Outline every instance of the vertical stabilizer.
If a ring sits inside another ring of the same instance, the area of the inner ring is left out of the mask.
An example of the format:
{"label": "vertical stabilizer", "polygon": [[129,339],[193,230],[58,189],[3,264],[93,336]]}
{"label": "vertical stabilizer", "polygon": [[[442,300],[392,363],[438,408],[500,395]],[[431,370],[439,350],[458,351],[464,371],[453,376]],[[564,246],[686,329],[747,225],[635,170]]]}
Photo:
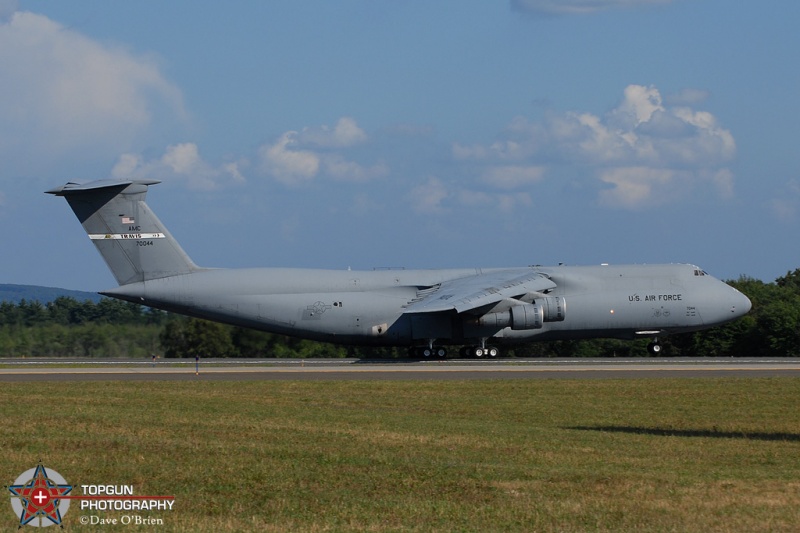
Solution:
{"label": "vertical stabilizer", "polygon": [[149,186],[160,182],[155,180],[102,180],[84,184],[68,183],[46,193],[65,197],[68,202],[120,285],[160,278],[191,272],[198,269],[144,201]]}

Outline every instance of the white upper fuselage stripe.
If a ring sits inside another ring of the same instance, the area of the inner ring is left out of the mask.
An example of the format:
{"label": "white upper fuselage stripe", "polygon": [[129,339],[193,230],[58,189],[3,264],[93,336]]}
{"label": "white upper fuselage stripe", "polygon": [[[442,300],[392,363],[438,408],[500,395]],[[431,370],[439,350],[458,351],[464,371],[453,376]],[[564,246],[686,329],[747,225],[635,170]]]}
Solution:
{"label": "white upper fuselage stripe", "polygon": [[156,239],[162,239],[166,236],[162,233],[118,233],[116,234],[90,234],[88,235],[91,240],[103,240],[107,239],[124,240],[132,239],[133,240]]}

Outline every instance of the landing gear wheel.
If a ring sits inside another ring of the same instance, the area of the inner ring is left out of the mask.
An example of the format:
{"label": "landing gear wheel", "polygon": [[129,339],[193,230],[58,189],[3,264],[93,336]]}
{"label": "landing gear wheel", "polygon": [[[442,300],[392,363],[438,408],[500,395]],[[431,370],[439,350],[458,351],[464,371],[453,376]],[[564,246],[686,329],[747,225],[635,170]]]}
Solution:
{"label": "landing gear wheel", "polygon": [[490,347],[486,349],[486,350],[490,358],[494,358],[498,357],[499,353],[499,352],[498,348],[494,347]]}
{"label": "landing gear wheel", "polygon": [[662,347],[659,343],[654,341],[654,342],[649,343],[647,348],[649,353],[652,355],[660,355],[662,351]]}
{"label": "landing gear wheel", "polygon": [[445,359],[447,356],[447,349],[443,347],[439,347],[434,349],[437,358],[441,359]]}
{"label": "landing gear wheel", "polygon": [[472,353],[474,357],[479,358],[483,358],[486,353],[485,349],[479,346],[472,348]]}

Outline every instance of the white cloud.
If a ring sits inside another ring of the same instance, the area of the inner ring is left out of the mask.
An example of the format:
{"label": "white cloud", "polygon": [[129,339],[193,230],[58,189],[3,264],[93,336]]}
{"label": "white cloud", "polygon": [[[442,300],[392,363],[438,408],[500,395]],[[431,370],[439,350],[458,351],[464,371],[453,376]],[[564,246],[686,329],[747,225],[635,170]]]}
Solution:
{"label": "white cloud", "polygon": [[725,168],[712,173],[709,177],[710,181],[715,185],[720,195],[725,198],[732,198],[734,195],[733,184],[734,186],[734,175],[729,169]]}
{"label": "white cloud", "polygon": [[690,171],[674,169],[645,167],[618,167],[602,171],[599,175],[599,179],[606,184],[613,185],[613,188],[600,191],[599,202],[607,207],[622,207],[633,210],[643,209],[657,205],[667,204],[686,196],[687,191],[694,190],[699,183],[707,183],[717,190],[717,194],[723,198],[730,198],[733,194],[733,174],[727,169],[716,171]]}
{"label": "white cloud", "polygon": [[798,211],[800,207],[800,181],[796,180],[790,180],[783,188],[779,197],[770,200],[769,207],[774,217],[784,222],[792,222],[796,219]]}
{"label": "white cloud", "polygon": [[482,191],[464,187],[459,184],[447,184],[438,178],[432,177],[425,182],[413,188],[410,194],[409,198],[413,211],[423,214],[445,214],[457,207],[464,208],[474,213],[509,214],[519,207],[529,207],[534,204],[529,193],[524,192],[502,193]]}
{"label": "white cloud", "polygon": [[442,181],[435,177],[431,177],[424,183],[412,189],[410,194],[412,207],[416,212],[424,214],[440,213],[447,211],[442,204],[446,198],[447,199],[450,194]]}
{"label": "white cloud", "polygon": [[276,180],[289,185],[310,180],[318,174],[320,166],[319,156],[312,151],[297,149],[298,143],[296,139],[298,132],[290,131],[283,134],[274,144],[262,146],[259,150],[259,154],[262,160],[262,167],[264,171],[273,176]]}
{"label": "white cloud", "polygon": [[490,159],[515,161],[529,156],[536,151],[536,143],[530,143],[522,144],[516,141],[510,140],[496,141],[488,147],[477,145],[467,146],[456,143],[453,144],[452,151],[454,158],[458,160],[463,160],[474,159],[479,160]]}
{"label": "white cloud", "polygon": [[700,183],[710,183],[720,197],[729,198],[733,193],[733,174],[725,167],[736,155],[736,143],[731,132],[720,126],[713,114],[687,105],[668,107],[655,86],[630,85],[624,89],[622,101],[613,109],[602,116],[587,112],[550,113],[543,121],[531,121],[523,117],[515,118],[504,133],[503,138],[488,145],[452,145],[453,158],[460,161],[479,161],[486,166],[482,172],[483,181],[499,188],[522,190],[531,187],[546,175],[559,175],[558,169],[614,186],[600,194],[599,200],[603,205],[626,208],[675,200],[684,197]]}
{"label": "white cloud", "polygon": [[559,15],[583,14],[615,8],[631,8],[668,3],[673,0],[511,0],[512,7],[518,10],[534,14]]}
{"label": "white cloud", "polygon": [[241,172],[240,163],[234,162],[223,164],[221,168],[224,173],[231,177],[234,182],[239,183],[243,183],[247,180]]}
{"label": "white cloud", "polygon": [[196,145],[192,143],[183,143],[177,145],[169,146],[166,153],[162,158],[162,163],[171,168],[174,173],[179,174],[189,174],[199,169],[203,164],[199,157],[199,151]]}
{"label": "white cloud", "polygon": [[[0,103],[0,143],[13,150],[26,149],[48,153],[98,146],[114,149],[126,149],[133,138],[151,125],[156,110],[184,117],[181,91],[164,77],[154,59],[137,56],[124,49],[112,47],[95,41],[44,16],[28,12],[16,12],[4,23],[0,23],[0,85],[2,92]],[[4,8],[8,12],[13,3],[0,0],[0,22]]]}
{"label": "white cloud", "polygon": [[349,117],[341,117],[333,129],[326,125],[315,127],[308,127],[303,129],[298,135],[298,141],[303,144],[314,145],[325,148],[341,148],[354,146],[367,141],[367,136],[363,130],[358,126],[355,120]]}
{"label": "white cloud", "polygon": [[189,188],[203,190],[212,190],[229,183],[241,183],[246,181],[239,168],[241,163],[233,162],[224,164],[219,167],[215,167],[206,162],[200,155],[197,145],[193,143],[181,143],[168,146],[164,154],[160,158],[150,161],[144,161],[140,155],[127,153],[120,156],[111,173],[112,177],[119,179],[142,178],[169,180],[182,180],[187,183]]}
{"label": "white cloud", "polygon": [[370,181],[374,179],[386,176],[389,172],[388,166],[382,162],[376,164],[369,167],[363,166],[355,162],[346,160],[345,158],[337,154],[327,155],[322,157],[325,172],[334,178],[341,181],[362,182]]}
{"label": "white cloud", "polygon": [[371,165],[365,165],[347,158],[342,152],[367,141],[368,137],[352,118],[342,117],[333,128],[326,126],[306,127],[301,132],[293,131],[286,132],[274,143],[261,146],[258,151],[261,169],[263,173],[286,185],[297,185],[309,182],[321,175],[340,181],[365,182],[388,175],[389,169],[385,163],[381,162]]}
{"label": "white cloud", "polygon": [[612,115],[616,116],[621,123],[630,127],[635,127],[650,121],[655,113],[664,111],[660,92],[653,86],[647,87],[633,84],[627,86],[624,91],[624,97],[622,102],[614,111]]}
{"label": "white cloud", "polygon": [[135,154],[127,153],[121,155],[111,172],[112,177],[119,179],[126,179],[134,177],[146,177],[140,174],[137,176],[137,170],[144,166],[141,156]]}
{"label": "white cloud", "polygon": [[[606,170],[600,174],[601,181],[613,185],[613,189],[603,190],[600,194],[600,200],[601,204],[614,207],[623,207],[635,209],[640,207],[652,197],[656,191],[664,192],[667,187],[675,178],[675,172],[667,169],[657,169],[645,167],[625,167]],[[667,198],[663,194],[658,196],[659,202],[666,202]]]}

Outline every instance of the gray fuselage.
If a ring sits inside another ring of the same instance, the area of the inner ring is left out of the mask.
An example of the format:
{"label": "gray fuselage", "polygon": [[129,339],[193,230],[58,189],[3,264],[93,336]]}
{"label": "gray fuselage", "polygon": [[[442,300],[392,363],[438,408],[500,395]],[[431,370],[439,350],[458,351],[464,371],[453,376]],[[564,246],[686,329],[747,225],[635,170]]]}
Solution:
{"label": "gray fuselage", "polygon": [[[170,311],[281,334],[344,344],[409,345],[434,338],[438,344],[460,344],[490,338],[500,342],[607,337],[626,339],[698,330],[727,322],[746,314],[750,308],[750,301],[738,291],[691,264],[530,267],[509,269],[403,270],[349,271],[268,268],[262,269],[204,269],[190,273],[124,285],[103,294]],[[475,319],[487,309],[474,313],[466,312],[408,313],[408,306],[444,282],[483,274],[506,273],[511,277],[532,272],[540,273],[556,284],[547,297],[562,296],[568,308],[562,320],[542,323],[541,327],[526,329],[482,325]]]}

